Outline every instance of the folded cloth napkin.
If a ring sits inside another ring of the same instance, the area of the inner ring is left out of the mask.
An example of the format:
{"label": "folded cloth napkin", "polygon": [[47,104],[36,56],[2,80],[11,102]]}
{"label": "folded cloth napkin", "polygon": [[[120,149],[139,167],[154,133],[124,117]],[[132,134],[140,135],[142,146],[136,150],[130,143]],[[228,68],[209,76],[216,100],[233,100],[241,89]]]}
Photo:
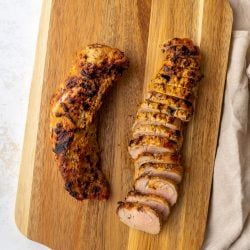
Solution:
{"label": "folded cloth napkin", "polygon": [[212,193],[208,220],[205,239],[203,246],[203,250],[250,250],[250,110],[249,91],[248,87],[250,76],[250,0],[230,0],[234,15],[234,22],[233,29],[235,30],[232,35],[229,63],[226,84],[222,118],[219,138],[217,152],[215,161]]}
{"label": "folded cloth napkin", "polygon": [[203,248],[207,250],[221,250],[225,249],[246,250],[250,250],[250,162],[246,152],[250,150],[246,147],[250,137],[250,129],[248,129],[248,103],[249,99],[248,88],[248,80],[246,68],[246,60],[247,52],[250,42],[249,31],[236,31],[232,33],[231,49],[226,84],[222,119],[221,124],[220,133],[215,163],[212,194],[209,217],[207,227],[206,237]]}

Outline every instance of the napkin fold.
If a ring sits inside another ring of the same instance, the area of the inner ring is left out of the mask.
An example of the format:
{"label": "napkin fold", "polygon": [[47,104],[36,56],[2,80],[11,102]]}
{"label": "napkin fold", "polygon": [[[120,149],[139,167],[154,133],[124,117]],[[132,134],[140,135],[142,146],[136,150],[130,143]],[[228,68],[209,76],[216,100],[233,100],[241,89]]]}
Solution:
{"label": "napkin fold", "polygon": [[250,250],[250,124],[248,120],[250,116],[248,106],[249,108],[248,73],[250,76],[250,66],[247,67],[247,54],[250,43],[250,32],[246,31],[234,31],[232,35],[230,56],[227,75],[221,125],[217,151],[215,162],[213,183],[211,200],[205,240],[203,247],[204,250]]}

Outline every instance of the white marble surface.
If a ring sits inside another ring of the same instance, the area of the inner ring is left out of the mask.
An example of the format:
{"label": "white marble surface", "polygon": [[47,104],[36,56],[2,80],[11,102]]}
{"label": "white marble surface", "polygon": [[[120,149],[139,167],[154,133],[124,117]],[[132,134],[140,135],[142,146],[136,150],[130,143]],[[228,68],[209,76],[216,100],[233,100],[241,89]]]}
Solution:
{"label": "white marble surface", "polygon": [[5,250],[19,250],[34,249],[38,250],[47,248],[29,240],[22,235],[18,230],[15,224],[14,215],[15,198],[17,186],[19,167],[22,145],[28,102],[29,90],[31,81],[38,28],[42,0],[0,0],[0,53],[1,57],[0,66],[0,177],[0,249]]}

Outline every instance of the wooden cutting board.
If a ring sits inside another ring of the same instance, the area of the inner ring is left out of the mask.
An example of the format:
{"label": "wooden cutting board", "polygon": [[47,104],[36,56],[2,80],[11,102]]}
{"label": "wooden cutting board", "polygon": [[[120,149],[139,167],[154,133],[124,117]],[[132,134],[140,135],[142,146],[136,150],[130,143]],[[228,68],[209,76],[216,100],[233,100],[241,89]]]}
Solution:
{"label": "wooden cutting board", "polygon": [[[31,88],[29,108],[26,127],[16,206],[16,223],[21,232],[29,238],[55,249],[117,250],[130,249],[154,250],[199,249],[203,241],[209,201],[214,161],[219,128],[230,39],[232,23],[232,12],[227,0],[151,0],[47,0],[43,5],[33,79]],[[186,168],[185,177],[180,189],[180,197],[161,233],[157,237],[130,229],[121,223],[115,213],[117,201],[121,200],[132,187],[133,174],[132,163],[127,151],[127,147],[135,114],[143,95],[143,89],[159,68],[163,58],[158,46],[171,37],[190,37],[200,46],[203,56],[203,72],[205,77],[201,84],[197,101],[195,115],[189,125],[185,140],[183,163]],[[66,78],[70,66],[77,52],[88,44],[96,42],[103,43],[120,48],[130,59],[130,68],[110,92],[100,112],[99,131],[99,141],[102,151],[101,157],[103,169],[111,185],[111,197],[107,202],[87,201],[79,202],[70,197],[63,189],[63,182],[54,162],[49,135],[49,101],[58,84]]]}

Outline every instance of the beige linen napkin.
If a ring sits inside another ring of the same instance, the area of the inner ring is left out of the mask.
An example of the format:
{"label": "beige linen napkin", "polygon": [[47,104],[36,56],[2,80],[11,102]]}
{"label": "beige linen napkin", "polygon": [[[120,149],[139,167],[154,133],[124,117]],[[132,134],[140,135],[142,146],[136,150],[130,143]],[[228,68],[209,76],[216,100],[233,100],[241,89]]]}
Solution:
{"label": "beige linen napkin", "polygon": [[[231,52],[227,76],[222,119],[218,146],[215,163],[212,195],[210,209],[210,214],[207,227],[206,238],[203,249],[210,250],[234,249],[241,250],[250,250],[250,232],[246,229],[250,208],[250,165],[247,160],[246,150],[247,140],[248,125],[248,79],[246,71],[246,56],[250,41],[248,31],[237,31],[232,33]],[[249,239],[243,240],[247,233]]]}
{"label": "beige linen napkin", "polygon": [[203,247],[204,250],[250,250],[250,106],[248,85],[250,76],[250,39],[250,0],[230,0],[234,15],[234,22],[233,29],[235,30],[232,35],[231,46],[224,101],[222,118],[218,145],[215,163],[212,193],[209,215],[205,239]]}

